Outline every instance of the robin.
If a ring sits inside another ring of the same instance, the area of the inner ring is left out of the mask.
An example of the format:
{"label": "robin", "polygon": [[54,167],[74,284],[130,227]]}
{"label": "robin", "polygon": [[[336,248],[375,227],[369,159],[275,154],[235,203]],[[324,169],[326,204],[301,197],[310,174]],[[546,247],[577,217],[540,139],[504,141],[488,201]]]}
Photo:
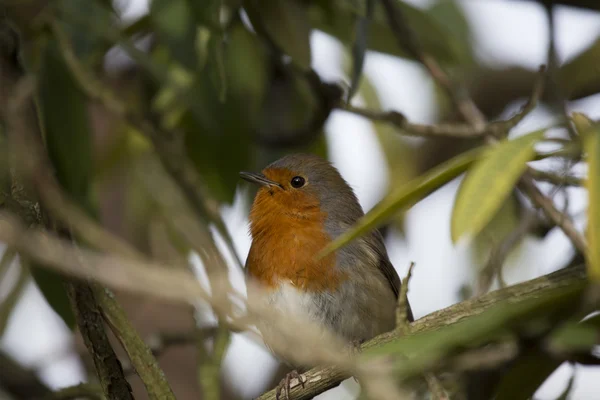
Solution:
{"label": "robin", "polygon": [[[395,328],[395,312],[401,281],[388,256],[381,233],[375,230],[352,242],[326,257],[317,260],[316,254],[365,214],[352,189],[336,169],[327,161],[315,155],[293,154],[284,157],[267,166],[261,173],[241,172],[241,178],[260,186],[253,203],[249,218],[252,242],[246,263],[246,277],[268,291],[269,304],[285,312],[300,313],[332,331],[354,345]],[[303,383],[296,368],[282,380],[277,389],[277,399],[283,389],[289,397],[290,379],[296,378]],[[268,332],[259,326],[265,342],[268,347]],[[409,307],[408,318],[412,321],[413,317]]]}

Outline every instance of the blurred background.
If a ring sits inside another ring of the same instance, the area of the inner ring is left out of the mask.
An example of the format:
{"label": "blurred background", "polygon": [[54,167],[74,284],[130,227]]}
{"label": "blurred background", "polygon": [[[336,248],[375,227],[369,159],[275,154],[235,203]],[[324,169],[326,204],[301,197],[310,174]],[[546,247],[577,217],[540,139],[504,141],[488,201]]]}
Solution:
{"label": "blurred background", "polygon": [[[259,169],[286,152],[309,151],[328,157],[352,186],[366,212],[390,190],[477,143],[473,140],[412,138],[398,134],[395,129],[340,110],[333,110],[320,129],[305,129],[306,120],[317,105],[301,82],[272,66],[268,76],[258,72],[265,60],[255,58],[246,48],[238,48],[240,58],[234,66],[238,81],[230,81],[227,108],[214,108],[227,132],[215,138],[217,151],[214,176],[203,176],[217,188],[213,194],[220,202],[219,209],[234,242],[238,257],[244,261],[250,246],[247,216],[253,193],[251,188],[236,179],[238,169]],[[491,119],[504,118],[516,112],[530,94],[537,66],[547,63],[550,34],[547,11],[540,2],[511,0],[406,1],[427,17],[415,22],[426,33],[433,22],[441,30],[427,36],[434,53],[455,76],[464,81],[481,110]],[[383,227],[390,258],[401,277],[405,275],[410,261],[417,263],[408,295],[416,318],[468,298],[477,288],[479,275],[495,243],[519,222],[519,199],[509,202],[491,226],[469,243],[453,245],[450,239],[450,214],[460,178],[446,185]],[[170,241],[167,224],[135,174],[148,143],[129,132],[102,108],[92,104],[96,177],[93,185],[103,225],[159,259],[167,261],[182,256]],[[6,321],[0,344],[2,353],[33,372],[51,388],[65,387],[87,380],[90,365],[83,345],[49,304],[33,278],[25,278],[18,299]],[[429,123],[458,120],[447,98],[420,64],[400,54],[384,51],[390,45],[382,42],[379,51],[367,51],[364,74],[352,103],[373,110],[397,110],[412,122]],[[570,111],[582,111],[595,120],[600,116],[600,7],[593,0],[582,7],[561,4],[554,6],[555,42],[561,82]],[[253,398],[274,385],[281,376],[277,362],[265,350],[240,335],[234,334],[223,364],[224,398]],[[575,255],[570,242],[558,228],[527,235],[511,252],[502,271],[508,285],[540,276],[566,266]],[[195,321],[189,310],[121,293],[117,295],[144,338],[191,331]],[[349,86],[352,72],[352,57],[349,45],[340,40],[324,15],[310,37],[312,67],[324,81]],[[184,343],[166,348],[158,357],[178,399],[198,399],[195,343]],[[535,399],[556,399],[575,373],[571,399],[597,399],[600,368],[561,366],[537,392]],[[143,84],[137,64],[118,46],[103,56],[102,65],[108,84],[126,98]],[[518,135],[555,124],[556,111],[549,102],[539,105],[510,135]],[[115,1],[122,26],[128,26],[150,12],[147,0]],[[581,188],[569,188],[556,195],[557,204],[568,202],[568,211],[581,227],[586,198]],[[352,380],[318,398],[352,399],[358,395],[357,383]],[[268,106],[269,118],[262,118],[260,134],[250,137],[250,125],[258,103],[258,95]],[[16,261],[0,283],[0,296],[5,297],[17,280]],[[231,262],[234,285],[243,289],[243,279],[222,239],[217,243]],[[145,398],[143,387],[135,375],[131,380],[137,398]],[[155,43],[144,36],[137,41],[141,49],[152,49]],[[199,306],[196,317],[205,324],[213,320]],[[191,256],[200,278],[205,274],[198,256]],[[259,94],[266,79],[270,90]],[[238,82],[243,91],[235,93]],[[559,164],[545,167],[559,169]]]}

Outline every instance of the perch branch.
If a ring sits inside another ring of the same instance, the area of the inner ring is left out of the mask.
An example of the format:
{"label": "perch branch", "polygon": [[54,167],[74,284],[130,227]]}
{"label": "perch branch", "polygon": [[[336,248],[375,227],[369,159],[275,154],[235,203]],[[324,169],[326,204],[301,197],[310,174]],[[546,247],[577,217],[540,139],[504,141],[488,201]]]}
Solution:
{"label": "perch branch", "polygon": [[[584,282],[586,275],[584,268],[573,267],[565,269],[528,281],[502,289],[494,291],[480,297],[465,301],[427,315],[417,320],[411,324],[411,334],[432,331],[451,325],[480,314],[495,304],[503,301],[514,302],[525,301],[542,296],[547,293],[576,284]],[[333,367],[318,367],[310,370],[302,375],[306,382],[304,387],[298,384],[290,389],[290,400],[308,400],[338,385],[351,376]],[[397,332],[391,332],[379,336],[365,343],[360,347],[364,349],[373,348],[393,341],[399,337]],[[260,396],[257,400],[275,400],[275,389]]]}

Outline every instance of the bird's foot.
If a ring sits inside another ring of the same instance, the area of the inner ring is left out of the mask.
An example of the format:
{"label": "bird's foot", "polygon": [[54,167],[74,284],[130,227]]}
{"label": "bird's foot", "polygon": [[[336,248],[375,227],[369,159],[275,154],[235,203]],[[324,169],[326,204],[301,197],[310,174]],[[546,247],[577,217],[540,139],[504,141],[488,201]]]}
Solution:
{"label": "bird's foot", "polygon": [[292,379],[297,379],[304,389],[305,383],[305,378],[299,374],[297,370],[292,370],[282,379],[277,387],[276,392],[276,400],[280,400],[282,390],[285,394],[285,400],[289,400],[290,398],[289,396],[291,387],[290,387]]}
{"label": "bird's foot", "polygon": [[[365,339],[355,339],[350,342],[348,346],[350,350],[350,354],[354,356],[362,352],[361,346],[365,341]],[[352,378],[358,383],[358,379],[355,377]]]}
{"label": "bird's foot", "polygon": [[349,346],[351,353],[355,355],[356,354],[360,353],[362,351],[361,346],[365,341],[365,339],[356,339],[352,341],[351,341],[349,345]]}

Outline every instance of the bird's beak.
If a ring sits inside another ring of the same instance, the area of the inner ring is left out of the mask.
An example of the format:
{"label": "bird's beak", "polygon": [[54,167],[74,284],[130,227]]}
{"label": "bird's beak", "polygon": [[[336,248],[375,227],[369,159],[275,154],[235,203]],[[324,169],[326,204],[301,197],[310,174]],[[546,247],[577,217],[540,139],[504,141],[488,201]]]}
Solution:
{"label": "bird's beak", "polygon": [[248,172],[240,172],[240,177],[245,180],[252,183],[267,187],[273,187],[275,186],[283,189],[282,185],[265,177],[263,174]]}

